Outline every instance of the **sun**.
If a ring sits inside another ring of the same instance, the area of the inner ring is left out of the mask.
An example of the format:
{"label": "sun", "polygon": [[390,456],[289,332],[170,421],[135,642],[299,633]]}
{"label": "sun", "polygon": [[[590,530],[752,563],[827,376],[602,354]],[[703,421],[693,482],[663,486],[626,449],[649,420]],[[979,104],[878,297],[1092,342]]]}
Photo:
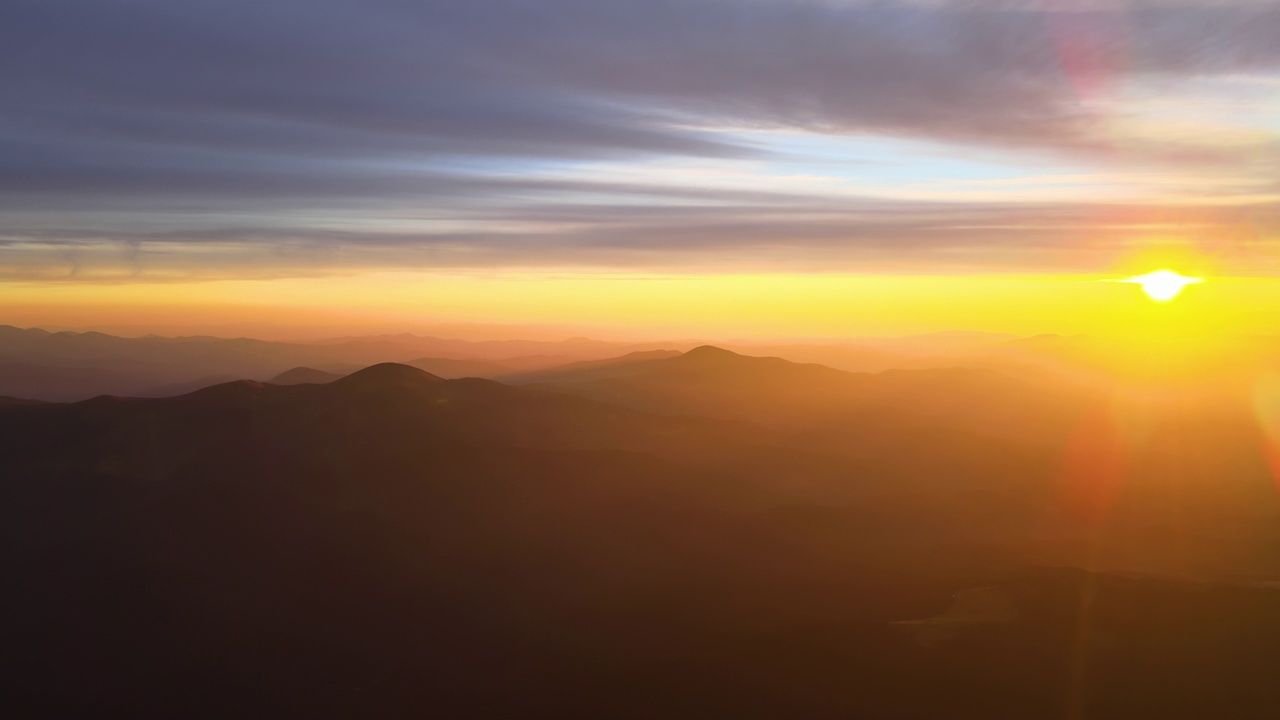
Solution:
{"label": "sun", "polygon": [[1203,278],[1188,277],[1171,270],[1166,269],[1117,281],[1125,283],[1138,284],[1151,299],[1158,302],[1169,302],[1178,296],[1186,286],[1204,282]]}

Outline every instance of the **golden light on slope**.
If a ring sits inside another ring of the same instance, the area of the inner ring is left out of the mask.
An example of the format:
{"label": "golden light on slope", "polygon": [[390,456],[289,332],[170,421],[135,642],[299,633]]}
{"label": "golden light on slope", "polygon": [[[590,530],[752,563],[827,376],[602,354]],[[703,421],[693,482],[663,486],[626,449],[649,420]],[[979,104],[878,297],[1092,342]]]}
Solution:
{"label": "golden light on slope", "polygon": [[1204,282],[1203,278],[1188,277],[1170,270],[1160,270],[1154,272],[1121,280],[1119,282],[1138,284],[1151,299],[1158,302],[1167,302],[1177,297],[1186,286]]}

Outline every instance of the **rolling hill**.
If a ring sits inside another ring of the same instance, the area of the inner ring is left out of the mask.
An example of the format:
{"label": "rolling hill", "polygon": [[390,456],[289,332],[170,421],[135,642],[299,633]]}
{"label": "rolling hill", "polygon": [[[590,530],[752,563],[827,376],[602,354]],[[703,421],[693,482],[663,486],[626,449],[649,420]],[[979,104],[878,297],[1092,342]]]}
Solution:
{"label": "rolling hill", "polygon": [[[1209,707],[1236,717],[1256,717],[1276,699],[1271,674],[1280,656],[1280,593],[1259,580],[1280,575],[1275,513],[1263,512],[1264,466],[1177,465],[1188,441],[1215,428],[1225,443],[1240,427],[1213,416],[1133,460],[1140,473],[1106,518],[1073,515],[1063,504],[1060,450],[970,433],[963,419],[924,427],[881,417],[876,442],[850,454],[848,437],[796,433],[790,424],[640,410],[571,394],[477,379],[447,380],[406,365],[379,364],[325,384],[275,385],[241,380],[162,400],[104,397],[72,404],[0,403],[0,558],[10,590],[0,596],[5,629],[7,707],[22,717],[115,713],[136,717],[304,716],[309,717],[853,717],[1060,717],[1087,703],[1092,717],[1202,718]],[[877,378],[705,349],[678,356],[570,370],[631,379],[629,393],[670,381],[683,408],[712,407],[736,389],[759,390],[739,407],[757,409],[798,381],[861,392]],[[1182,573],[1183,579],[1117,574],[1124,569]],[[711,396],[695,406],[693,377],[701,378]],[[1162,512],[1181,496],[1179,525]],[[815,390],[796,409],[823,401]],[[1044,569],[1046,562],[1093,570]]]}

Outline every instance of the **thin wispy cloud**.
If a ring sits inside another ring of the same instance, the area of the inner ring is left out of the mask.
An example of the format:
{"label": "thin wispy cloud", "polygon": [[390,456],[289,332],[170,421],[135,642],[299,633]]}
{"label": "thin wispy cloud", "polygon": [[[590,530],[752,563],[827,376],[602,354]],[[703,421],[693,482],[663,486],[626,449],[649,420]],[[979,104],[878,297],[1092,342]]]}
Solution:
{"label": "thin wispy cloud", "polygon": [[[67,0],[9,3],[0,17],[0,274],[11,277],[304,275],[384,266],[453,267],[464,265],[697,268],[886,264],[1052,267],[1076,249],[1122,237],[1124,227],[1165,223],[1168,202],[1236,206],[1197,214],[1196,221],[1236,237],[1247,227],[1263,243],[1272,220],[1280,111],[1274,100],[1280,69],[1280,8],[1266,3],[795,2],[784,0],[493,0],[481,3],[335,0],[197,3]],[[1028,196],[1019,180],[1073,175],[1157,180],[1080,182]],[[899,157],[878,157],[848,143],[857,138],[903,142]],[[701,174],[644,175],[643,167],[696,167]],[[134,249],[128,263],[108,260],[116,246]],[[1098,217],[1124,217],[1111,231]],[[629,179],[615,169],[639,168]]]}

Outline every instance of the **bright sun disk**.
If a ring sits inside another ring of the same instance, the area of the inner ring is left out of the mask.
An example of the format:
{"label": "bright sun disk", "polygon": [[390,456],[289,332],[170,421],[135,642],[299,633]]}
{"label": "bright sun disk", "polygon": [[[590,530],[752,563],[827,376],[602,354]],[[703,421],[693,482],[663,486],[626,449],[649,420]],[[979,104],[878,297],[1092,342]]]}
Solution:
{"label": "bright sun disk", "polygon": [[1117,282],[1138,284],[1151,299],[1160,302],[1167,302],[1177,297],[1186,286],[1204,282],[1203,278],[1188,277],[1170,270],[1160,270],[1146,274],[1125,279]]}

